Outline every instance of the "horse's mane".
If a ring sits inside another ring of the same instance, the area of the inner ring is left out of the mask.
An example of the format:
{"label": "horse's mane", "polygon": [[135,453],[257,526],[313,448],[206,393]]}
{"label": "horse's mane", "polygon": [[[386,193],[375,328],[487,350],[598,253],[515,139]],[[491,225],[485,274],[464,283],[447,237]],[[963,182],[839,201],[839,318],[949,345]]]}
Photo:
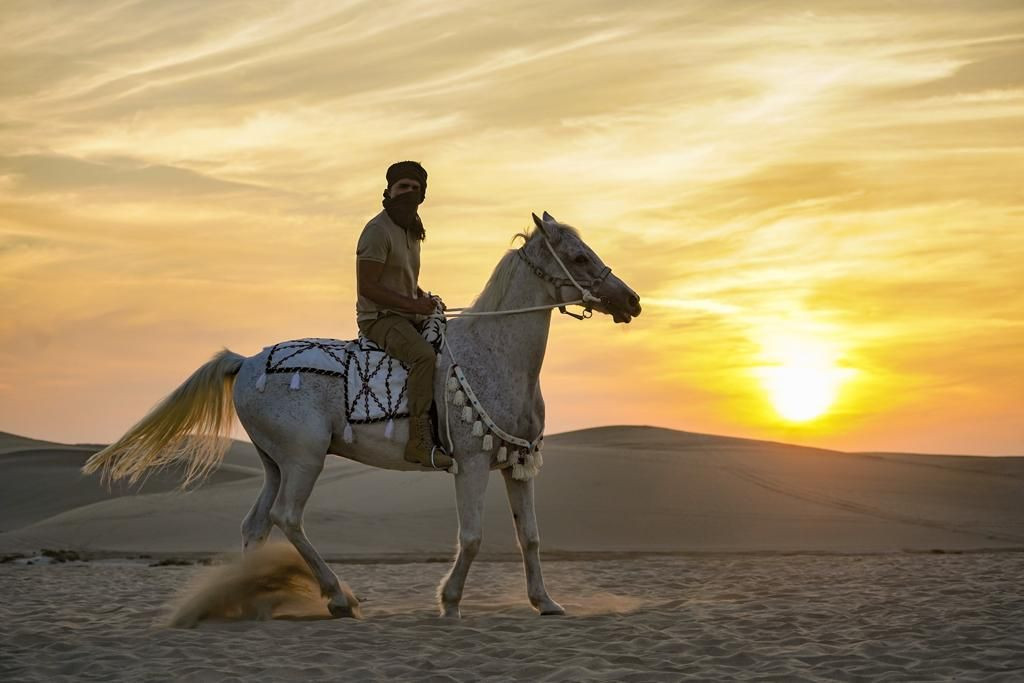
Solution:
{"label": "horse's mane", "polygon": [[[491,311],[498,310],[505,295],[513,275],[522,264],[521,259],[515,253],[516,249],[509,249],[503,256],[494,269],[488,281],[469,309],[474,312]],[[512,243],[518,238],[523,238],[524,246],[536,238],[539,232],[534,226],[525,231],[517,233],[512,237]],[[560,232],[567,233],[579,238],[579,233],[575,227],[560,223],[555,224]],[[481,318],[469,317],[470,322]]]}

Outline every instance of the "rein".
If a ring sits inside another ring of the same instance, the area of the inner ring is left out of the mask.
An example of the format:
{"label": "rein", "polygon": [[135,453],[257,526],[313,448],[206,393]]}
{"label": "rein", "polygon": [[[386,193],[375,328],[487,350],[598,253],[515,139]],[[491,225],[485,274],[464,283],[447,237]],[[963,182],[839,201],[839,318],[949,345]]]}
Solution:
{"label": "rein", "polygon": [[[586,281],[587,287],[582,286],[572,275],[553,248],[545,234],[541,230],[541,236],[548,249],[567,277],[557,278],[549,274],[542,268],[531,261],[524,251],[525,245],[516,250],[517,254],[537,277],[557,287],[573,286],[580,292],[581,298],[554,304],[496,311],[471,311],[470,307],[448,308],[442,314],[447,318],[513,314],[558,308],[559,312],[580,320],[592,318],[592,308],[589,304],[602,302],[600,298],[593,295],[589,289],[599,287],[612,271],[606,266],[598,277]],[[584,307],[583,315],[569,312],[565,308],[569,305],[580,305]]]}

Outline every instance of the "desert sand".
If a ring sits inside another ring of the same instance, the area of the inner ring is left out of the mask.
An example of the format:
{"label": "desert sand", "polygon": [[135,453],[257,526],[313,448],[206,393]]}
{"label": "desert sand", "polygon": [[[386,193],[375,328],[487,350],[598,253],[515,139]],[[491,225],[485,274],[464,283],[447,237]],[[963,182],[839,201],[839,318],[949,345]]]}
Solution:
{"label": "desert sand", "polygon": [[[307,507],[306,531],[363,601],[364,621],[327,620],[316,595],[286,619],[203,619],[193,628],[168,628],[175,606],[225,567],[166,564],[237,556],[240,521],[259,489],[261,472],[250,445],[236,443],[224,464],[201,489],[182,495],[173,472],[153,476],[142,490],[106,489],[77,470],[96,446],[71,446],[0,435],[0,552],[9,560],[0,565],[0,679],[243,680],[677,680],[681,679],[862,680],[1018,680],[1024,677],[1024,551],[1024,459],[896,454],[855,454],[642,427],[608,427],[548,437],[537,493],[547,587],[570,613],[565,617],[537,617],[529,607],[500,475],[491,476],[483,550],[468,579],[461,622],[437,619],[434,594],[453,550],[456,523],[449,475],[383,472],[333,458]],[[75,551],[85,560],[53,564],[37,555],[41,549]]]}

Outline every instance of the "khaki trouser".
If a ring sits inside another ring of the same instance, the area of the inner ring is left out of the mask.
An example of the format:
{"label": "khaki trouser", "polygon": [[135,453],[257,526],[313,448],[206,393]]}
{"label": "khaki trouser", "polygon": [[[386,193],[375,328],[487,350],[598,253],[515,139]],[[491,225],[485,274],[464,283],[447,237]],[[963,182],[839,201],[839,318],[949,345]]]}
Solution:
{"label": "khaki trouser", "polygon": [[427,416],[433,397],[433,384],[436,356],[433,347],[424,339],[411,321],[399,315],[391,314],[383,314],[375,320],[358,322],[358,327],[363,336],[371,340],[382,348],[391,356],[405,363],[409,368],[407,391],[409,411],[411,416]]}

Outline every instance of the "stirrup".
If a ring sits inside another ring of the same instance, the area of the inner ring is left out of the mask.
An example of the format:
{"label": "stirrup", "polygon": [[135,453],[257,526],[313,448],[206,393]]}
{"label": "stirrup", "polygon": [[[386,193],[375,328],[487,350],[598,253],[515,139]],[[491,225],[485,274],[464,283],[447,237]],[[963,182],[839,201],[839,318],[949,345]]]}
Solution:
{"label": "stirrup", "polygon": [[443,449],[435,444],[431,446],[430,457],[430,466],[434,469],[440,469],[447,470],[447,468],[438,468],[435,463],[434,455],[436,451],[440,450],[442,454],[448,455]]}

